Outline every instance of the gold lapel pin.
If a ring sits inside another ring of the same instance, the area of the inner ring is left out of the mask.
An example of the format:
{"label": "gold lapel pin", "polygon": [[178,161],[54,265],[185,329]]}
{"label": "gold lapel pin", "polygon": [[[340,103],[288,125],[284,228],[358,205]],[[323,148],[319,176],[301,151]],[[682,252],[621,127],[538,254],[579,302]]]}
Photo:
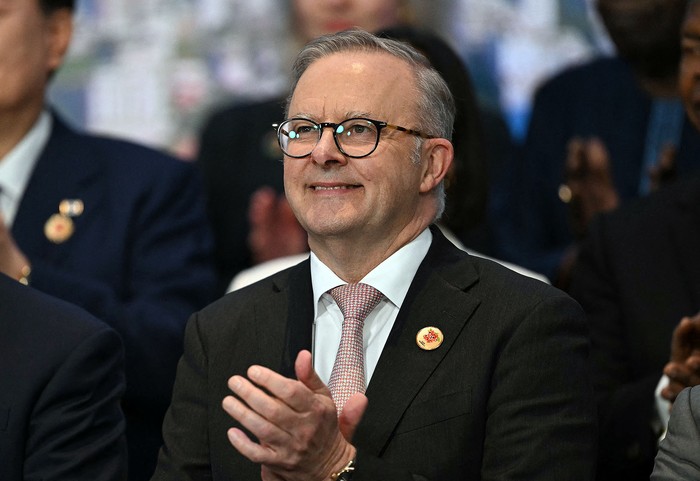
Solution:
{"label": "gold lapel pin", "polygon": [[59,212],[63,215],[69,217],[77,217],[81,215],[84,210],[84,204],[82,200],[78,199],[65,199],[60,202],[59,207]]}
{"label": "gold lapel pin", "polygon": [[62,214],[56,213],[49,218],[45,224],[44,229],[44,233],[48,240],[55,244],[61,244],[70,238],[74,231],[74,224],[71,218]]}
{"label": "gold lapel pin", "polygon": [[48,240],[56,244],[63,243],[73,235],[75,228],[72,218],[82,215],[84,208],[84,202],[80,199],[63,199],[59,204],[59,213],[53,214],[46,222],[44,228],[44,233]]}
{"label": "gold lapel pin", "polygon": [[441,330],[436,327],[431,326],[422,328],[417,334],[416,338],[416,342],[419,347],[424,350],[433,350],[439,347],[442,343],[444,338]]}

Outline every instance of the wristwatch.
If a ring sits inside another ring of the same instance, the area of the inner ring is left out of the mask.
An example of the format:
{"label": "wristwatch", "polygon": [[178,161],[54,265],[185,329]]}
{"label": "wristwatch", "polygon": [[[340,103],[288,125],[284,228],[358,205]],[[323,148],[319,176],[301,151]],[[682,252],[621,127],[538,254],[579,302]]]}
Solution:
{"label": "wristwatch", "polygon": [[355,469],[355,459],[351,459],[346,466],[339,471],[335,473],[331,474],[330,479],[333,481],[352,481],[352,476]]}

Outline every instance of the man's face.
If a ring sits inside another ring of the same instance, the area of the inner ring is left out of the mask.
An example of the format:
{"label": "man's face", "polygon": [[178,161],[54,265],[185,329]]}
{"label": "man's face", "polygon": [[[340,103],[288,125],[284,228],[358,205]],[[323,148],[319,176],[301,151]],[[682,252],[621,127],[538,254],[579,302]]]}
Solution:
{"label": "man's face", "polygon": [[700,130],[700,2],[693,1],[689,9],[682,27],[681,34],[681,39],[682,57],[680,65],[679,87],[686,111],[689,118],[697,129]]}
{"label": "man's face", "polygon": [[294,0],[294,13],[297,28],[304,41],[309,41],[319,36],[356,27],[372,32],[397,24],[400,20],[401,0],[352,0],[338,1]]}
{"label": "man's face", "polygon": [[[309,156],[302,158],[285,157],[284,166],[285,191],[290,204],[300,222],[309,234],[310,244],[316,238],[360,239],[368,243],[392,239],[414,221],[420,204],[431,200],[420,194],[422,166],[412,162],[416,147],[415,137],[402,132],[386,129],[382,130],[379,145],[372,154],[363,158],[348,158],[337,149],[330,128],[325,128],[319,142]],[[338,123],[351,117],[365,117],[419,130],[423,127],[417,123],[415,80],[407,64],[387,54],[347,52],[326,57],[312,63],[299,80],[290,103],[288,117],[302,117],[318,122]]]}
{"label": "man's face", "polygon": [[49,72],[57,68],[62,60],[63,51],[57,48],[56,38],[55,18],[60,14],[53,14],[49,17],[45,16],[40,8],[37,0],[0,0],[0,114],[4,115],[23,110],[29,105],[42,105]]}
{"label": "man's face", "polygon": [[604,24],[620,56],[628,60],[639,73],[652,78],[667,78],[676,74],[679,56],[678,36],[686,4],[686,0],[597,0],[597,7]]}

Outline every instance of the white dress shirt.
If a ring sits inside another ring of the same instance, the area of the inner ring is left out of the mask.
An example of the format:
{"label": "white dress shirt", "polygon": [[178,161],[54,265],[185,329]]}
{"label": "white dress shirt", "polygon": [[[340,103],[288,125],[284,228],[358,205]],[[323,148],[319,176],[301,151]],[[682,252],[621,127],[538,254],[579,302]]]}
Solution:
{"label": "white dress shirt", "polygon": [[[432,233],[427,228],[415,239],[400,249],[366,275],[360,282],[370,285],[380,291],[385,296],[366,319],[364,325],[365,380],[369,383],[382,351],[412,281],[432,242]],[[312,252],[310,256],[312,285],[315,304],[313,351],[314,368],[324,383],[328,383],[340,342],[343,316],[338,306],[327,291],[333,288],[346,283],[321,262]]]}
{"label": "white dress shirt", "polygon": [[52,117],[47,111],[43,111],[35,124],[20,142],[6,155],[0,161],[0,208],[6,227],[11,227],[21,200],[37,161],[49,138],[52,125]]}

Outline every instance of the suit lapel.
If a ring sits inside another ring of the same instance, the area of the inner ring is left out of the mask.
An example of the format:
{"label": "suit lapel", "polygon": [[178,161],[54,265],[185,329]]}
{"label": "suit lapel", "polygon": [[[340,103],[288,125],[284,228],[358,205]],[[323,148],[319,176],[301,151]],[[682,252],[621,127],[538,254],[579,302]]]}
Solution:
{"label": "suit lapel", "polygon": [[[478,276],[467,256],[449,243],[440,233],[433,230],[434,239],[428,254],[417,272],[382,353],[366,393],[369,399],[369,406],[355,434],[354,442],[373,454],[380,455],[404,412],[449,351],[480,301],[468,295],[465,291],[478,280]],[[432,351],[425,351],[419,348],[416,342],[416,336],[419,330],[428,326],[436,326],[443,332],[444,340],[440,347]]]}
{"label": "suit lapel", "polygon": [[255,303],[255,319],[257,357],[263,365],[268,366],[287,377],[295,378],[294,365],[298,352],[303,349],[311,350],[311,342],[314,310],[309,261],[308,260],[277,275],[272,279],[272,294],[259,298]]}
{"label": "suit lapel", "polygon": [[[59,203],[64,199],[82,199],[85,206],[84,219],[98,211],[97,206],[105,187],[96,180],[100,177],[100,163],[90,148],[82,141],[76,141],[81,137],[69,129],[54,115],[52,130],[48,143],[39,158],[18,208],[17,215],[12,229],[13,235],[21,248],[31,256],[48,257],[57,250],[56,245],[51,243],[44,234],[44,225],[51,215],[58,213]],[[76,219],[76,232],[79,228],[80,219]]]}

